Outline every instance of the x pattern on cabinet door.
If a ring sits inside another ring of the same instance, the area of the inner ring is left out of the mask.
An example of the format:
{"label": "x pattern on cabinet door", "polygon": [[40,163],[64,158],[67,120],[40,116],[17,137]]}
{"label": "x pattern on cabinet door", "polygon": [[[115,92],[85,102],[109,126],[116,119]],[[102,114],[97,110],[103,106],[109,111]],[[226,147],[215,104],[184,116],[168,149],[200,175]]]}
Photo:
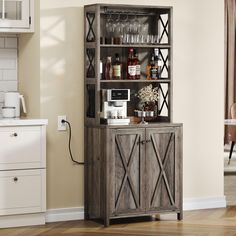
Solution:
{"label": "x pattern on cabinet door", "polygon": [[158,189],[160,188],[161,183],[162,179],[163,179],[165,187],[167,191],[169,199],[168,199],[171,206],[175,206],[175,197],[171,191],[170,183],[169,183],[165,169],[168,163],[173,163],[173,160],[170,160],[171,156],[171,155],[168,154],[170,153],[172,148],[174,148],[174,140],[175,136],[174,133],[168,133],[170,134],[164,154],[163,158],[161,155],[161,154],[158,149],[157,145],[156,140],[153,134],[150,135],[151,141],[152,146],[155,154],[156,160],[160,168],[160,171],[156,181],[154,189],[152,193],[151,194],[150,203],[150,207],[155,207],[154,202],[154,200],[157,196]]}
{"label": "x pattern on cabinet door", "polygon": [[[122,163],[124,173],[118,193],[116,194],[115,205],[115,210],[118,211],[120,210],[121,196],[127,188],[130,190],[133,200],[135,204],[135,209],[139,209],[141,208],[140,189],[140,185],[141,177],[139,176],[138,184],[137,182],[135,185],[134,180],[135,176],[132,176],[131,171],[131,167],[134,162],[139,161],[137,158],[140,158],[140,156],[135,155],[138,147],[140,146],[136,144],[139,143],[140,138],[140,134],[136,134],[131,145],[128,146],[129,148],[124,149],[123,145],[121,142],[121,135],[116,135],[115,138],[116,147],[118,152],[118,156],[119,156]],[[126,134],[127,137],[130,134]],[[140,165],[139,168],[141,168]],[[137,171],[140,172],[140,170]],[[127,157],[128,154],[128,159]]]}

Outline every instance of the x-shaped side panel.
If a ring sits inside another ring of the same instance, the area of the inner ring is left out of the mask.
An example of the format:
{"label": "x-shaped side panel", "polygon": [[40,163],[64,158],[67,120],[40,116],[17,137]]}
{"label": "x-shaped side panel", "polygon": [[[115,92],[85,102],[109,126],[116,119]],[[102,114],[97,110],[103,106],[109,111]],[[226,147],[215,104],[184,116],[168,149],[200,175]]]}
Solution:
{"label": "x-shaped side panel", "polygon": [[95,50],[93,49],[88,48],[86,51],[86,52],[88,59],[88,65],[89,63],[88,67],[87,72],[87,77],[94,77],[95,75],[94,61],[95,55]]}
{"label": "x-shaped side panel", "polygon": [[93,30],[93,25],[95,18],[95,14],[93,13],[87,13],[86,16],[89,26],[88,33],[86,37],[87,42],[91,42],[95,40],[95,34]]}
{"label": "x-shaped side panel", "polygon": [[163,29],[162,33],[160,37],[160,43],[165,33],[166,34],[168,38],[168,33],[167,29],[168,25],[168,21],[167,19],[166,23],[164,23],[162,18],[161,17],[160,15],[159,19],[163,27]]}
{"label": "x-shaped side panel", "polygon": [[164,106],[165,104],[166,106],[168,111],[168,101],[167,103],[168,89],[165,94],[162,88],[160,83],[159,88],[160,89],[163,99],[161,106],[159,110],[159,113],[160,115]]}

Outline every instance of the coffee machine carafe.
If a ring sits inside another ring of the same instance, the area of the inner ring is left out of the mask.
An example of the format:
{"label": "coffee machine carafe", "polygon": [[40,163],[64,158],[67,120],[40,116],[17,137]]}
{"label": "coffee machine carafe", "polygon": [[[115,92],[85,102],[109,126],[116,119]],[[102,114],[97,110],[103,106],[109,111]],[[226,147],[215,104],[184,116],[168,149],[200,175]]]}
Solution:
{"label": "coffee machine carafe", "polygon": [[102,108],[101,117],[102,123],[105,123],[109,125],[125,125],[130,123],[130,119],[127,116],[127,102],[130,101],[130,90],[128,89],[108,89],[106,90],[102,90]]}

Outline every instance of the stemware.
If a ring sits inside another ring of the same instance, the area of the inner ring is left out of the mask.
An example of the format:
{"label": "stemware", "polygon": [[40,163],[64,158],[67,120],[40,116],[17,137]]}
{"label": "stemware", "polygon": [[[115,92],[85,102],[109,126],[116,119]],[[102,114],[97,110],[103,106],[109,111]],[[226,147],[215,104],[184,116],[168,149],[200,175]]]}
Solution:
{"label": "stemware", "polygon": [[106,44],[112,44],[113,42],[114,27],[114,23],[111,15],[110,13],[108,16],[108,18],[105,25],[106,32],[105,41]]}

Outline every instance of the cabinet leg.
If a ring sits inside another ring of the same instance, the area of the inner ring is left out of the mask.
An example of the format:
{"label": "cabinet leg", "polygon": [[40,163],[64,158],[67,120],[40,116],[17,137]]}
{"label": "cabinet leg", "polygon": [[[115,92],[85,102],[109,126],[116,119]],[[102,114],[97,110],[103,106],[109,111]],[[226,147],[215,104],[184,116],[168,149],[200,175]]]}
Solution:
{"label": "cabinet leg", "polygon": [[178,220],[182,220],[183,218],[183,212],[182,211],[179,213],[177,213],[177,218]]}
{"label": "cabinet leg", "polygon": [[89,216],[86,212],[84,215],[84,219],[87,220],[89,220]]}
{"label": "cabinet leg", "polygon": [[104,221],[104,227],[109,227],[110,223],[110,222],[109,218],[105,218]]}

